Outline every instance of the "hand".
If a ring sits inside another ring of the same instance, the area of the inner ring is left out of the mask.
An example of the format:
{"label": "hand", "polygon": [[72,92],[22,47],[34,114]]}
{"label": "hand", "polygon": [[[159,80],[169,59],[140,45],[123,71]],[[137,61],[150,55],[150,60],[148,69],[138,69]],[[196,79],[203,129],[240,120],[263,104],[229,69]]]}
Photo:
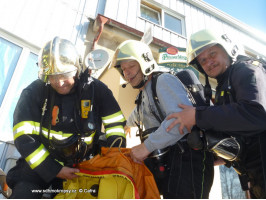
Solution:
{"label": "hand", "polygon": [[79,169],[75,168],[66,167],[64,166],[57,175],[56,177],[62,179],[72,179],[78,177],[78,175],[74,174],[80,172]]}
{"label": "hand", "polygon": [[146,147],[144,143],[141,144],[134,147],[132,147],[130,154],[131,157],[133,161],[137,163],[142,164],[142,161],[146,159],[150,153]]}
{"label": "hand", "polygon": [[166,131],[169,132],[175,125],[180,124],[179,129],[180,134],[184,134],[183,132],[184,126],[190,132],[191,132],[191,128],[195,125],[196,125],[195,114],[196,112],[195,107],[182,104],[177,105],[184,110],[181,111],[181,112],[170,114],[167,118],[167,120],[169,120],[173,118],[177,118],[167,127]]}
{"label": "hand", "polygon": [[225,160],[219,157],[215,160],[214,161],[214,166],[226,165],[225,164],[227,163],[224,161]]}
{"label": "hand", "polygon": [[130,139],[131,137],[131,128],[129,126],[125,125],[124,128],[124,130],[127,137],[128,134]]}

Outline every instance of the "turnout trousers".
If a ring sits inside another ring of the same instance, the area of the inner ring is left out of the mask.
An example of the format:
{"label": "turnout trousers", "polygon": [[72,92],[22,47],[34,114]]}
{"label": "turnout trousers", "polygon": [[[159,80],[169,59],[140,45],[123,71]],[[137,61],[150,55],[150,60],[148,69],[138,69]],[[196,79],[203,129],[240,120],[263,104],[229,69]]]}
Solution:
{"label": "turnout trousers", "polygon": [[[12,199],[41,199],[44,193],[50,196],[48,198],[52,198],[57,194],[56,190],[58,190],[62,189],[62,179],[55,178],[55,179],[48,183],[45,182],[37,173],[32,170],[26,162],[25,160],[20,158],[17,162],[17,165],[10,170],[7,175],[7,182],[8,186],[12,189],[12,195],[9,197]],[[51,186],[51,189],[48,188]]]}

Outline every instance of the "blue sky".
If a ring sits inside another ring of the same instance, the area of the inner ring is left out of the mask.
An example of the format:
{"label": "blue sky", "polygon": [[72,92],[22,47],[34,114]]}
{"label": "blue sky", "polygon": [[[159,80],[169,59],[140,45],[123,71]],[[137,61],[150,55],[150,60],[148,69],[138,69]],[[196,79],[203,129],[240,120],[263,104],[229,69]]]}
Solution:
{"label": "blue sky", "polygon": [[242,22],[266,34],[266,0],[203,0],[206,2],[237,19]]}

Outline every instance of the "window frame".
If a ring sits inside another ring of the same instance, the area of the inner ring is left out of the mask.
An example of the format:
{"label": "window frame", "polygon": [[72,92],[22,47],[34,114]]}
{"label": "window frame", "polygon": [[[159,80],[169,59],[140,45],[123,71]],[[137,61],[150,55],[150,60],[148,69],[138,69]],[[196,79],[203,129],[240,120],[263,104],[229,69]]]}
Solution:
{"label": "window frame", "polygon": [[[181,17],[177,17],[177,16],[172,14],[171,12],[168,12],[164,10],[162,11],[163,13],[163,19],[164,17],[163,21],[163,25],[164,29],[165,29],[180,35],[185,36],[184,32],[185,34],[184,27],[185,27],[184,24],[184,19],[183,21]],[[181,33],[176,32],[170,29],[165,27],[165,14],[169,15],[170,16],[179,20],[180,20],[181,24]]]}
{"label": "window frame", "polygon": [[[0,28],[0,36],[4,39],[22,48],[22,51],[20,55],[16,66],[15,67],[13,74],[8,86],[4,97],[0,108],[0,118],[2,119],[7,112],[9,112],[10,102],[12,102],[12,97],[13,95],[16,91],[16,85],[19,83],[21,74],[22,74],[24,69],[26,66],[27,61],[31,53],[38,55],[39,52],[41,48],[34,45],[16,36],[11,33],[4,30]],[[4,133],[6,134],[1,134],[0,141],[6,142],[10,141],[10,134],[12,138],[13,137],[13,133]],[[2,127],[3,123],[0,123],[0,127]]]}
{"label": "window frame", "polygon": [[[158,3],[152,3],[147,1],[143,1],[141,0],[140,3],[138,17],[153,24],[161,27],[166,30],[175,34],[182,35],[180,36],[186,37],[185,22],[185,16],[182,15],[173,10],[162,5]],[[165,27],[165,13],[181,21],[181,33],[178,33],[169,29]],[[160,23],[159,25],[141,16],[141,6],[144,6],[149,9],[155,11],[159,13]]]}
{"label": "window frame", "polygon": [[[160,26],[162,25],[163,21],[161,18],[161,12],[159,12],[159,11],[152,8],[144,4],[141,4],[140,7],[140,17],[150,22]],[[141,14],[141,7],[145,7],[147,9],[156,13],[157,13],[158,17],[159,24],[157,24],[154,22],[150,21],[150,20],[145,18],[141,16],[142,12]]]}

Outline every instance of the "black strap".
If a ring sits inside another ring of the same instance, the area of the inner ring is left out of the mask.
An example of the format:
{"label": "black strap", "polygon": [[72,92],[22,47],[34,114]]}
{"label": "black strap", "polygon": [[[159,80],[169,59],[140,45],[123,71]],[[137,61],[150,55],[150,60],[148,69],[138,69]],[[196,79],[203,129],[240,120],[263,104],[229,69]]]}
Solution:
{"label": "black strap", "polygon": [[55,95],[54,91],[51,87],[50,85],[46,84],[45,87],[45,98],[44,105],[43,105],[41,118],[40,125],[39,135],[43,141],[44,142],[45,142],[45,138],[42,132],[43,121],[44,119],[45,112],[47,108],[48,101],[49,97],[51,101],[50,104],[50,105],[48,109],[48,141],[49,147],[50,149],[52,145],[50,143],[50,133],[51,125],[52,115],[52,111],[54,103]]}
{"label": "black strap", "polygon": [[236,95],[233,95],[234,91],[233,93],[233,89],[231,85],[231,76],[233,68],[233,67],[232,65],[229,69],[228,82],[227,88],[227,92],[229,96],[229,99],[230,103],[236,102],[234,96]]}
{"label": "black strap", "polygon": [[206,100],[206,104],[207,104],[209,105],[211,100],[212,94],[212,92],[208,77],[209,76],[205,73],[204,72],[205,76],[205,84],[206,82],[204,89],[204,95]]}
{"label": "black strap", "polygon": [[143,136],[143,131],[141,127],[140,126],[140,116],[139,111],[140,105],[142,101],[142,91],[141,89],[138,95],[136,101],[135,99],[135,103],[137,106],[137,115],[138,113],[137,120],[139,121],[134,123],[137,125],[139,131],[136,135],[136,136],[140,136],[141,139]]}
{"label": "black strap", "polygon": [[[48,137],[49,145],[49,149],[53,149],[54,147],[51,143],[50,136],[51,126],[52,116],[52,112],[54,104],[55,98],[55,92],[51,87],[50,85],[49,90],[49,95],[51,100],[50,105],[50,107],[48,109]],[[42,127],[39,128],[42,129]]]}
{"label": "black strap", "polygon": [[44,90],[45,95],[44,102],[42,109],[41,119],[40,122],[40,126],[39,135],[42,140],[44,139],[45,142],[45,138],[42,133],[42,129],[44,117],[45,113],[47,109],[48,100],[49,96],[49,86],[46,82]]}
{"label": "black strap", "polygon": [[151,86],[153,99],[157,110],[159,114],[159,116],[154,112],[156,111],[151,111],[152,113],[159,122],[162,123],[163,119],[164,121],[164,116],[160,108],[159,103],[160,105],[156,90],[157,80],[159,76],[162,73],[157,73],[153,75],[151,81]]}

